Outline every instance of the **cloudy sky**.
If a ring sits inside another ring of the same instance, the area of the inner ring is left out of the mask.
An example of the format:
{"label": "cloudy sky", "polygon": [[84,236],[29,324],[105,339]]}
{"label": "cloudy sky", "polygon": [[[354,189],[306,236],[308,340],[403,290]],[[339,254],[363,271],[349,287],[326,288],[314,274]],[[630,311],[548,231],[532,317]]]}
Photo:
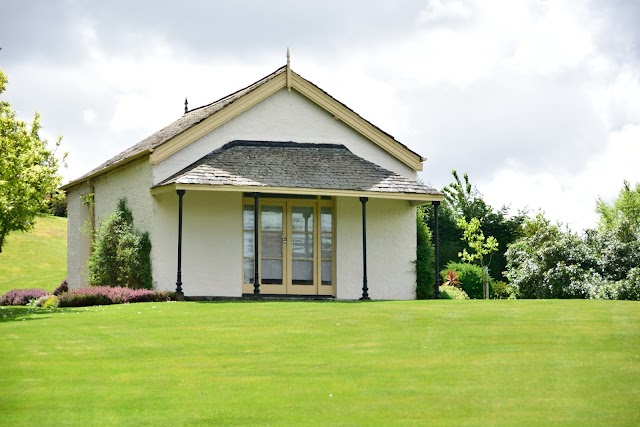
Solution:
{"label": "cloudy sky", "polygon": [[4,97],[25,121],[39,110],[48,140],[63,135],[63,149],[69,152],[66,180],[75,178],[181,116],[185,95],[191,108],[208,103],[257,80],[284,64],[287,45],[292,51],[292,68],[426,158],[421,178],[439,189],[451,181],[451,169],[466,172],[491,205],[544,210],[548,216],[578,230],[595,225],[595,198],[614,199],[624,180],[640,182],[640,4],[634,0],[503,0],[370,0],[364,1],[326,0],[319,2],[293,0],[249,1],[173,1],[1,0],[0,65],[10,79]]}

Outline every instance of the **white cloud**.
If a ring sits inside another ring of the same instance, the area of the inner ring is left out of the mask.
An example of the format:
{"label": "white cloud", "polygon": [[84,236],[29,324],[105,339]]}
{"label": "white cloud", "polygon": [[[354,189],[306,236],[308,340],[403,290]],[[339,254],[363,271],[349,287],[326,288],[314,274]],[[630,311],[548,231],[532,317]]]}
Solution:
{"label": "white cloud", "polygon": [[603,153],[593,156],[583,169],[575,174],[569,174],[561,170],[545,171],[536,173],[526,172],[509,163],[495,173],[491,180],[479,185],[487,202],[498,208],[506,199],[511,202],[512,211],[528,208],[534,212],[541,208],[549,218],[566,223],[575,231],[596,227],[597,219],[595,208],[595,200],[600,197],[607,201],[613,200],[622,187],[623,181],[640,182],[640,170],[637,166],[640,155],[640,125],[629,125],[618,131],[611,132],[608,137],[606,148]]}
{"label": "white cloud", "polygon": [[441,21],[454,20],[460,19],[464,20],[471,17],[471,12],[468,6],[461,0],[429,0],[424,8],[420,12],[418,16],[418,23],[423,24],[428,24]]}
{"label": "white cloud", "polygon": [[97,117],[96,113],[93,109],[89,108],[83,110],[82,115],[83,120],[85,124],[92,125],[96,123],[96,119]]}

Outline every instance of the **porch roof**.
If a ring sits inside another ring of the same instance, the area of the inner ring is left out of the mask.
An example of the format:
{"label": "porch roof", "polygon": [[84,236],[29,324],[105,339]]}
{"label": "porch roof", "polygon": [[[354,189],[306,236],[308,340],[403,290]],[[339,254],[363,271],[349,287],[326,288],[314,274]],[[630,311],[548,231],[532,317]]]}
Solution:
{"label": "porch roof", "polygon": [[424,202],[442,200],[443,195],[434,188],[392,172],[353,154],[343,145],[261,141],[233,141],[207,155],[181,171],[153,187],[152,191],[156,193],[173,189],[192,189],[222,191],[254,191],[268,193],[363,196],[400,199]]}

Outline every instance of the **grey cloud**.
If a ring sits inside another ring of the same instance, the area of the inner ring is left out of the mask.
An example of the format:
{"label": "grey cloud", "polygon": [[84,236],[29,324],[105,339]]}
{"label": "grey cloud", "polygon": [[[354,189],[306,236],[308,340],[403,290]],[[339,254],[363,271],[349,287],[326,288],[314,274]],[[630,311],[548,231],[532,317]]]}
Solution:
{"label": "grey cloud", "polygon": [[82,46],[75,31],[79,22],[88,22],[95,26],[100,47],[108,53],[137,51],[143,54],[145,47],[132,42],[131,34],[144,34],[160,36],[186,56],[198,55],[228,57],[238,60],[255,60],[255,55],[272,55],[273,49],[280,55],[285,46],[297,46],[324,55],[328,60],[347,45],[355,49],[398,37],[410,31],[422,4],[409,1],[376,0],[367,2],[326,1],[322,2],[302,2],[295,0],[214,2],[165,0],[146,2],[115,0],[102,2],[76,1],[57,2],[8,0],[6,15],[11,17],[0,30],[0,40],[11,52],[11,61],[19,61],[39,54],[55,62],[72,61],[82,56]]}
{"label": "grey cloud", "polygon": [[425,166],[435,183],[445,184],[450,181],[450,170],[455,169],[468,172],[479,179],[488,179],[509,160],[517,164],[526,172],[535,172],[561,170],[571,172],[579,171],[592,156],[603,149],[607,131],[579,84],[569,84],[565,82],[533,80],[521,81],[514,75],[504,75],[498,78],[477,83],[463,91],[452,87],[443,86],[421,90],[411,102],[416,106],[412,122],[421,123],[421,133],[417,138],[420,146],[419,151],[430,158]]}

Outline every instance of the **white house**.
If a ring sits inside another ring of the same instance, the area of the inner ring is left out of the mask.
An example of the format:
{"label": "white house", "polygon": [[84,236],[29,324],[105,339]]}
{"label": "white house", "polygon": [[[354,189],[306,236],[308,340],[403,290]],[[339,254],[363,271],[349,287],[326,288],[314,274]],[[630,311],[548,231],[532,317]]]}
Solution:
{"label": "white house", "polygon": [[[292,70],[288,64],[249,86],[208,105],[186,111],[182,117],[83,176],[63,186],[68,198],[68,280],[71,287],[86,286],[90,242],[85,223],[97,226],[102,218],[115,211],[118,199],[126,197],[137,228],[151,233],[154,284],[159,289],[176,290],[186,297],[239,297],[245,295],[307,295],[332,296],[338,299],[415,299],[416,204],[437,203],[444,197],[438,191],[417,181],[417,174],[425,159]],[[82,202],[92,196],[93,206]]]}

